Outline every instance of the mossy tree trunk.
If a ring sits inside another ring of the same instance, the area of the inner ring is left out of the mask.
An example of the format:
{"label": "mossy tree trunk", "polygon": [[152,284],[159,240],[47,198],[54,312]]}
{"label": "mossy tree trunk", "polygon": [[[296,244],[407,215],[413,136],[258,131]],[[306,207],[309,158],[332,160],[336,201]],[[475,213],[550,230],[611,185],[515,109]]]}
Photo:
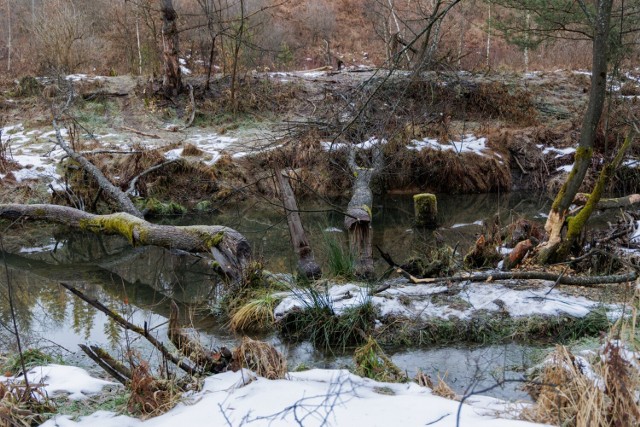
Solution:
{"label": "mossy tree trunk", "polygon": [[[568,210],[580,188],[591,162],[596,132],[602,113],[606,94],[606,87],[608,60],[608,50],[612,4],[612,0],[597,0],[596,14],[593,20],[593,51],[591,85],[588,106],[583,118],[579,143],[572,170],[555,198],[545,226],[549,239],[538,247],[538,260],[542,263],[549,263],[563,260],[568,254],[568,249],[573,242],[563,242],[562,231],[566,222]],[[574,236],[580,233],[584,224],[574,223],[574,231],[570,234]]]}
{"label": "mossy tree trunk", "polygon": [[349,156],[349,165],[355,178],[352,197],[348,205],[344,223],[349,235],[350,249],[356,261],[355,270],[356,276],[368,279],[374,277],[374,269],[372,253],[372,240],[373,234],[371,212],[373,197],[370,185],[372,178],[381,170],[383,163],[382,147],[374,147],[373,152],[372,168],[358,167],[355,158],[355,150],[351,149]]}
{"label": "mossy tree trunk", "polygon": [[415,222],[416,226],[433,228],[437,227],[437,199],[434,194],[426,193],[418,194],[413,196],[414,206]]}
{"label": "mossy tree trunk", "polygon": [[567,232],[558,249],[558,254],[568,254],[574,244],[580,236],[585,225],[593,211],[598,209],[599,202],[606,186],[615,172],[616,169],[621,163],[627,150],[630,146],[632,141],[635,136],[635,132],[631,131],[626,137],[622,146],[618,151],[614,159],[602,169],[592,192],[583,207],[575,216],[571,216],[567,218]]}
{"label": "mossy tree trunk", "polygon": [[251,258],[250,245],[242,234],[228,227],[200,225],[196,226],[172,226],[152,224],[140,218],[124,212],[107,215],[95,215],[71,207],[43,204],[24,205],[18,204],[0,204],[0,217],[15,219],[20,218],[35,220],[40,220],[62,224],[78,229],[91,231],[97,233],[121,235],[127,239],[131,245],[138,246],[149,245],[181,250],[193,253],[204,253],[211,257],[210,266],[219,273],[234,281],[240,279]]}

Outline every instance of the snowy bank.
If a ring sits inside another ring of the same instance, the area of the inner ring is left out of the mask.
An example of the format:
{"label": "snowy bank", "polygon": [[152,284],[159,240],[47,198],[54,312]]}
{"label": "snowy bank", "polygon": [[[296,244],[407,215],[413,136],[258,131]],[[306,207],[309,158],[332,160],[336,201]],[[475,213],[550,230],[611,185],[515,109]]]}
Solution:
{"label": "snowy bank", "polygon": [[520,427],[538,425],[518,420],[498,418],[497,414],[508,417],[518,410],[515,406],[496,399],[479,396],[470,397],[461,407],[458,402],[433,395],[430,389],[411,383],[402,384],[382,383],[356,376],[344,370],[323,370],[315,369],[303,372],[290,373],[287,380],[269,380],[257,377],[249,371],[229,372],[209,377],[205,381],[201,391],[185,397],[184,401],[165,414],[145,421],[104,411],[100,411],[75,421],[64,415],[59,415],[42,425],[48,427],[84,426],[119,427],[144,425],[157,427],[164,426],[188,425],[192,426],[219,425],[237,426],[247,424],[262,426],[290,426],[294,425],[313,426],[355,426],[359,425],[376,426],[422,426],[427,425],[456,426],[457,414],[460,409],[460,426]]}

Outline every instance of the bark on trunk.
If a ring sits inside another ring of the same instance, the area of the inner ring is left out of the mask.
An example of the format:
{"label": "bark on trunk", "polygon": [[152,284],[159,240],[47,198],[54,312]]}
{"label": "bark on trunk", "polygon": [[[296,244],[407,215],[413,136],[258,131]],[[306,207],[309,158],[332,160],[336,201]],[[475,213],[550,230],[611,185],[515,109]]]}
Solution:
{"label": "bark on trunk", "polygon": [[374,277],[374,268],[372,254],[372,240],[373,234],[371,213],[373,197],[370,187],[371,179],[382,169],[383,158],[382,149],[377,147],[373,149],[373,168],[358,167],[355,160],[355,150],[351,149],[349,157],[349,165],[355,177],[352,197],[348,205],[344,223],[349,235],[350,249],[356,260],[355,271],[356,276],[368,279]]}
{"label": "bark on trunk", "polygon": [[251,252],[249,244],[243,235],[233,229],[222,226],[170,226],[153,224],[127,213],[118,213],[107,215],[95,215],[69,207],[43,204],[26,205],[14,204],[0,204],[0,217],[11,218],[25,218],[53,222],[98,233],[123,235],[132,245],[150,245],[196,253],[206,253],[213,257],[210,266],[232,280],[240,279],[251,257]]}
{"label": "bark on trunk", "polygon": [[53,124],[56,134],[57,143],[65,152],[70,158],[79,163],[84,170],[91,174],[105,194],[113,201],[117,204],[118,208],[122,211],[139,218],[143,217],[142,213],[137,209],[129,197],[119,188],[111,183],[98,168],[84,157],[73,150],[64,140],[62,136],[56,120],[54,118]]}
{"label": "bark on trunk", "polygon": [[557,252],[560,256],[565,257],[568,255],[573,245],[578,239],[582,233],[583,229],[591,214],[597,207],[600,200],[601,196],[615,171],[622,161],[626,152],[635,136],[632,130],[627,136],[622,146],[619,150],[614,159],[602,169],[595,186],[584,206],[576,215],[567,218],[567,234],[559,246]]}
{"label": "bark on trunk", "polygon": [[573,168],[564,184],[555,199],[545,226],[547,232],[549,236],[548,240],[539,247],[538,260],[542,263],[548,263],[562,260],[567,254],[560,250],[562,239],[562,231],[569,208],[582,183],[591,161],[596,131],[603,109],[606,92],[607,69],[608,63],[608,49],[612,0],[597,0],[597,12],[594,22],[594,30],[591,86],[587,110],[583,118],[580,137],[579,146],[576,152]]}
{"label": "bark on trunk", "polygon": [[316,279],[320,278],[322,274],[320,266],[316,262],[312,250],[301,221],[295,196],[289,181],[289,176],[284,169],[280,172],[276,172],[276,176],[278,183],[284,207],[290,234],[292,246],[298,258],[298,268],[300,272],[310,279]]}
{"label": "bark on trunk", "polygon": [[[624,208],[630,208],[636,205],[640,204],[640,194],[632,194],[627,196],[616,198],[601,198],[596,205],[596,210],[602,210]],[[588,202],[590,195],[589,193],[578,193],[574,199],[573,204],[584,206]]]}
{"label": "bark on trunk", "polygon": [[162,29],[163,41],[163,55],[164,65],[163,88],[167,96],[172,97],[178,95],[182,89],[181,73],[178,54],[179,52],[179,34],[177,30],[177,14],[174,8],[171,0],[162,0],[162,7],[163,25]]}

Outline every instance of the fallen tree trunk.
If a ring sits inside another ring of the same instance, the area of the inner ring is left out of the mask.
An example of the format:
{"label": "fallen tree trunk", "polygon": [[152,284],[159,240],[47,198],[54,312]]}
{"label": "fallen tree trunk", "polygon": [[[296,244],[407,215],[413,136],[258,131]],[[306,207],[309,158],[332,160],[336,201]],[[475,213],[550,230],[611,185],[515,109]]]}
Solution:
{"label": "fallen tree trunk", "polygon": [[559,284],[579,286],[592,286],[601,284],[624,283],[633,281],[638,278],[638,273],[634,271],[622,274],[602,276],[566,276],[562,274],[532,271],[512,272],[488,272],[465,274],[447,277],[433,278],[417,278],[404,270],[400,268],[396,268],[396,272],[404,276],[413,284],[422,284],[469,281],[473,282],[505,280],[540,280],[553,281]]}
{"label": "fallen tree trunk", "polygon": [[131,370],[115,359],[103,349],[94,345],[90,346],[79,344],[79,346],[84,353],[103,369],[119,382],[124,385],[127,386],[132,379],[132,375]]}
{"label": "fallen tree trunk", "polygon": [[371,180],[381,169],[383,165],[383,157],[382,148],[376,146],[373,150],[372,168],[358,167],[355,158],[355,149],[351,149],[349,155],[349,165],[355,178],[352,197],[348,205],[344,223],[349,235],[350,249],[356,260],[355,271],[356,276],[371,279],[374,275],[374,269],[372,253],[372,240],[373,234],[371,213],[373,197],[370,187]]}
{"label": "fallen tree trunk", "polygon": [[137,209],[129,197],[119,188],[111,183],[98,168],[83,156],[74,151],[64,140],[61,133],[58,124],[54,118],[53,125],[55,130],[57,143],[65,152],[67,155],[80,164],[83,169],[93,176],[100,187],[109,198],[117,204],[120,210],[141,219],[143,215],[139,209]]}
{"label": "fallen tree trunk", "polygon": [[298,258],[298,269],[306,277],[310,279],[317,279],[321,277],[322,273],[321,269],[315,260],[310,244],[303,227],[294,193],[289,181],[289,176],[285,170],[275,173],[284,207],[293,248]]}
{"label": "fallen tree trunk", "polygon": [[[594,209],[601,210],[623,208],[629,208],[640,203],[640,194],[633,194],[622,197],[616,198],[601,198]],[[588,193],[578,193],[574,199],[572,204],[583,206],[587,204],[590,194]]]}
{"label": "fallen tree trunk", "polygon": [[251,249],[245,237],[237,231],[227,227],[214,225],[180,226],[156,225],[125,212],[106,215],[95,215],[69,207],[44,204],[25,205],[17,204],[0,204],[0,217],[16,219],[23,218],[53,222],[98,233],[123,235],[132,245],[149,245],[181,250],[193,253],[206,253],[214,257],[210,265],[218,272],[235,281],[241,278],[251,256]]}
{"label": "fallen tree trunk", "polygon": [[176,348],[205,373],[220,373],[226,371],[232,360],[232,353],[225,346],[218,351],[207,350],[198,340],[193,338],[180,327],[178,323],[179,319],[179,309],[177,304],[172,299],[171,303],[168,333],[169,338]]}

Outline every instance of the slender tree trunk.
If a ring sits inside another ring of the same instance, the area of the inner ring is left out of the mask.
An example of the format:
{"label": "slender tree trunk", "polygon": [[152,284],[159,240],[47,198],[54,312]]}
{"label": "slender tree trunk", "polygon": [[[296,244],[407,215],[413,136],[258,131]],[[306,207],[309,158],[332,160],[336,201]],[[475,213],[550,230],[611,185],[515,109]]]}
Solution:
{"label": "slender tree trunk", "polygon": [[486,65],[488,69],[490,66],[490,59],[491,37],[492,33],[491,30],[492,8],[492,3],[493,2],[489,1],[488,22],[487,42],[486,43]]}
{"label": "slender tree trunk", "polygon": [[213,63],[215,51],[215,45],[216,37],[211,37],[211,46],[208,63],[207,76],[205,86],[205,90],[208,90],[210,86],[210,81],[212,73]]}
{"label": "slender tree trunk", "polygon": [[276,171],[276,177],[279,187],[284,207],[293,248],[298,257],[298,270],[308,278],[312,279],[316,279],[320,278],[322,273],[320,267],[316,262],[308,239],[307,239],[305,231],[303,227],[294,193],[289,181],[289,176],[286,170]]}
{"label": "slender tree trunk", "polygon": [[7,27],[8,31],[7,48],[8,53],[7,60],[7,71],[11,71],[11,65],[12,43],[12,28],[11,15],[10,0],[6,0],[7,18]]}
{"label": "slender tree trunk", "polygon": [[236,93],[237,89],[237,78],[240,48],[243,41],[245,26],[245,5],[244,0],[240,0],[240,8],[241,12],[240,19],[240,26],[236,35],[234,42],[234,46],[232,70],[231,94],[230,94],[234,115],[237,111]]}
{"label": "slender tree trunk", "polygon": [[162,7],[163,25],[162,29],[163,43],[163,55],[164,65],[163,88],[166,95],[170,97],[178,95],[182,89],[181,73],[178,54],[179,54],[179,34],[177,30],[177,14],[174,8],[171,0],[162,0]]}
{"label": "slender tree trunk", "polygon": [[545,226],[549,239],[540,246],[538,258],[541,263],[548,263],[563,260],[568,254],[568,244],[562,244],[562,231],[567,219],[568,210],[580,188],[591,162],[597,127],[602,114],[606,93],[606,86],[608,62],[608,49],[611,13],[613,0],[598,0],[594,26],[593,52],[591,85],[587,110],[583,118],[579,143],[572,170],[555,199]]}
{"label": "slender tree trunk", "polygon": [[138,55],[139,75],[142,75],[142,61],[141,44],[140,39],[139,22],[139,18],[136,13],[136,33],[137,45]]}

